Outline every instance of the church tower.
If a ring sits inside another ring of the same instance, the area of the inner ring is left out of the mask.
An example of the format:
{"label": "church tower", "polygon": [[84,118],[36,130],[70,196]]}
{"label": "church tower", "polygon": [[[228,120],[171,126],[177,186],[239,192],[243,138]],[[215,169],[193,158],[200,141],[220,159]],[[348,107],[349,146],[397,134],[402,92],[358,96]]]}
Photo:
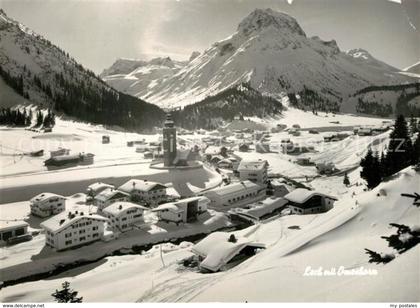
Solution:
{"label": "church tower", "polygon": [[176,129],[170,113],[166,114],[166,119],[164,123],[163,134],[163,148],[164,162],[164,166],[168,167],[169,166],[173,166],[177,153],[176,130]]}

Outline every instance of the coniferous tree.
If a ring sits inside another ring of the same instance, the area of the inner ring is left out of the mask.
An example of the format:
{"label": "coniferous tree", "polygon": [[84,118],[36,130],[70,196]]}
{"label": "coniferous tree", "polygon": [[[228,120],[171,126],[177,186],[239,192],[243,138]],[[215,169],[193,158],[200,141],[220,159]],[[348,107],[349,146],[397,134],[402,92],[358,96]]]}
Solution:
{"label": "coniferous tree", "polygon": [[34,126],[39,127],[43,124],[44,119],[41,111],[39,110],[38,109],[36,121],[36,125]]}
{"label": "coniferous tree", "polygon": [[420,133],[418,133],[418,134],[415,141],[413,145],[412,156],[412,164],[415,164],[420,163]]}
{"label": "coniferous tree", "polygon": [[390,139],[387,152],[386,159],[386,172],[385,176],[389,176],[405,168],[411,164],[412,160],[412,143],[407,128],[407,124],[403,115],[399,115],[395,123],[394,131],[390,135]]}
{"label": "coniferous tree", "polygon": [[56,290],[52,295],[52,296],[56,302],[61,303],[82,303],[83,297],[77,297],[78,293],[78,292],[71,289],[70,288],[70,283],[66,281],[62,284],[63,289],[61,290]]}
{"label": "coniferous tree", "polygon": [[363,179],[366,180],[368,189],[371,189],[375,187],[380,183],[382,179],[382,175],[380,171],[381,167],[379,159],[379,158],[376,152],[375,155],[370,147],[365,157],[361,160],[360,166],[362,167],[362,170],[360,174]]}

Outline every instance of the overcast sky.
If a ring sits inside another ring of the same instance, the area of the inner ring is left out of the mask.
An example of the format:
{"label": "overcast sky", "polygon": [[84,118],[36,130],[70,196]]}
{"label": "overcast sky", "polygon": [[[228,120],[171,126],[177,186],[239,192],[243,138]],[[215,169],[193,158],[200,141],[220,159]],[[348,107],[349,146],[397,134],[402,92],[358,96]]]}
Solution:
{"label": "overcast sky", "polygon": [[420,0],[394,0],[257,0],[0,0],[0,7],[11,17],[21,22],[70,53],[79,62],[98,73],[110,65],[118,58],[129,58],[148,59],[158,56],[170,56],[176,59],[187,59],[193,50],[203,51],[215,42],[232,34],[241,20],[255,8],[271,8],[285,12],[295,17],[308,36],[317,35],[326,40],[335,39],[341,49],[364,48],[377,58],[397,67],[404,68],[420,60],[420,45],[419,24]]}

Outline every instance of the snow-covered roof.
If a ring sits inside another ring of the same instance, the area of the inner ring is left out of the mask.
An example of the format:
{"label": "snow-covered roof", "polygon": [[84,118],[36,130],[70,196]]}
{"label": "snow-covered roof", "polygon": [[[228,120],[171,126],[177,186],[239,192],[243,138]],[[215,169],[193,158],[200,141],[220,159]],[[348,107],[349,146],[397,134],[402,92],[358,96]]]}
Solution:
{"label": "snow-covered roof", "polygon": [[160,205],[151,211],[156,212],[164,210],[169,210],[177,213],[185,211],[186,207],[187,204],[191,202],[197,201],[201,201],[205,202],[210,203],[210,201],[207,197],[203,196],[198,196],[194,197],[191,197],[183,199],[173,202],[171,202]]}
{"label": "snow-covered roof", "polygon": [[66,228],[76,222],[82,219],[94,220],[107,221],[109,220],[102,216],[95,214],[80,212],[70,212],[66,211],[60,213],[41,223],[40,225],[42,228],[55,233],[60,231]]}
{"label": "snow-covered roof", "polygon": [[207,191],[209,193],[214,193],[220,196],[224,196],[237,193],[246,190],[256,190],[262,188],[257,184],[248,180],[245,181],[239,182],[220,187]]}
{"label": "snow-covered roof", "polygon": [[204,258],[200,265],[201,267],[214,272],[218,270],[227,263],[243,249],[247,246],[250,246],[258,248],[265,248],[264,244],[255,242],[245,237],[236,236],[236,242],[230,242],[228,240],[232,233],[222,232],[214,232],[192,247],[192,252]]}
{"label": "snow-covered roof", "polygon": [[124,196],[128,196],[128,194],[119,190],[117,190],[113,188],[107,188],[101,192],[97,195],[95,197],[96,200],[105,201],[106,201],[112,198],[118,194],[120,194]]}
{"label": "snow-covered roof", "polygon": [[184,212],[184,209],[180,207],[177,204],[173,203],[164,203],[166,204],[162,204],[152,210],[153,212],[157,212],[165,210],[168,210],[175,213],[179,213]]}
{"label": "snow-covered roof", "polygon": [[5,221],[1,220],[0,223],[0,231],[3,232],[10,230],[20,228],[29,226],[27,225],[29,224],[23,221],[15,221],[9,220],[11,221]]}
{"label": "snow-covered roof", "polygon": [[335,200],[337,200],[337,198],[321,193],[301,188],[297,188],[283,197],[291,202],[298,203],[303,203],[307,201],[309,199],[314,196],[320,196],[328,198]]}
{"label": "snow-covered roof", "polygon": [[120,190],[124,192],[129,193],[135,190],[146,192],[156,187],[166,188],[166,186],[160,183],[155,182],[146,180],[135,179],[131,179],[118,188]]}
{"label": "snow-covered roof", "polygon": [[143,210],[143,211],[148,209],[146,207],[129,202],[115,202],[104,209],[103,212],[106,213],[110,214],[114,216],[118,216],[122,213],[126,211],[126,210],[135,209]]}
{"label": "snow-covered roof", "polygon": [[242,208],[234,208],[229,211],[231,213],[239,213],[251,215],[255,217],[259,218],[274,211],[283,207],[289,202],[282,197],[269,197],[264,200],[253,203],[246,206]]}
{"label": "snow-covered roof", "polygon": [[242,160],[239,165],[238,170],[239,172],[244,171],[259,171],[265,169],[268,164],[266,160],[260,160],[248,161]]}
{"label": "snow-covered roof", "polygon": [[63,196],[52,193],[46,192],[44,193],[39,194],[34,197],[30,199],[30,202],[40,202],[48,199],[52,197],[64,198]]}
{"label": "snow-covered roof", "polygon": [[115,186],[105,183],[101,182],[97,182],[88,186],[87,190],[94,192],[97,192],[98,190],[102,190],[106,188],[112,188]]}

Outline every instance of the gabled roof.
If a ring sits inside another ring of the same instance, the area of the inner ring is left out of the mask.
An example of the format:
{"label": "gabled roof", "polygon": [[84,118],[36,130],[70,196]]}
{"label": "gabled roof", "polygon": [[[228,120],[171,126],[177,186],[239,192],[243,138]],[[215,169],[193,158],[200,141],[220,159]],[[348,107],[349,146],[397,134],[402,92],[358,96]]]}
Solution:
{"label": "gabled roof", "polygon": [[251,189],[257,189],[262,188],[257,184],[248,180],[240,182],[239,182],[216,188],[208,191],[203,194],[205,195],[208,193],[214,193],[220,196],[224,196]]}
{"label": "gabled roof", "polygon": [[118,195],[119,194],[123,196],[129,196],[127,193],[117,190],[113,188],[107,188],[101,192],[97,195],[96,195],[94,199],[102,201],[106,201],[111,199]]}
{"label": "gabled roof", "polygon": [[88,219],[104,221],[104,222],[109,220],[104,217],[96,214],[92,214],[80,212],[76,213],[77,212],[68,212],[66,211],[54,216],[40,224],[41,227],[47,230],[55,233],[60,231],[64,229],[82,219]]}
{"label": "gabled roof", "polygon": [[146,192],[151,190],[155,188],[167,188],[166,186],[160,183],[155,182],[146,180],[134,179],[132,179],[120,186],[118,189],[122,191],[127,193],[131,193],[134,189],[135,190]]}
{"label": "gabled roof", "polygon": [[210,201],[207,197],[203,196],[198,196],[194,197],[191,197],[183,199],[173,202],[171,202],[160,205],[151,211],[156,212],[164,210],[169,210],[173,212],[179,213],[185,211],[186,207],[186,206],[189,202],[198,201],[207,201],[207,203],[210,203]]}
{"label": "gabled roof", "polygon": [[320,196],[335,200],[337,200],[337,198],[321,193],[301,188],[297,188],[283,197],[291,202],[298,203],[304,203],[312,197],[315,196]]}
{"label": "gabled roof", "polygon": [[262,160],[246,161],[242,160],[239,165],[238,168],[238,170],[239,172],[244,171],[257,171],[262,170],[267,167],[268,163],[266,160]]}
{"label": "gabled roof", "polygon": [[116,216],[118,216],[127,210],[131,209],[148,210],[146,207],[129,202],[116,202],[103,209],[104,214],[105,213],[107,213]]}
{"label": "gabled roof", "polygon": [[240,237],[236,236],[237,241],[235,243],[228,240],[232,233],[222,232],[214,232],[192,247],[192,252],[204,258],[199,267],[215,272],[217,271],[226,264],[244,248],[248,246],[259,248],[265,248],[264,244],[255,242],[245,237]]}
{"label": "gabled roof", "polygon": [[113,185],[101,182],[97,182],[90,185],[89,185],[87,189],[92,191],[95,192],[102,189],[108,188],[112,188],[114,187]]}
{"label": "gabled roof", "polygon": [[161,211],[168,210],[175,213],[179,213],[184,212],[184,209],[177,205],[173,203],[164,203],[166,204],[162,204],[152,210],[153,212],[157,212]]}
{"label": "gabled roof", "polygon": [[55,197],[64,198],[63,196],[52,193],[47,192],[39,194],[34,197],[30,199],[30,202],[40,202],[48,199],[52,197]]}

